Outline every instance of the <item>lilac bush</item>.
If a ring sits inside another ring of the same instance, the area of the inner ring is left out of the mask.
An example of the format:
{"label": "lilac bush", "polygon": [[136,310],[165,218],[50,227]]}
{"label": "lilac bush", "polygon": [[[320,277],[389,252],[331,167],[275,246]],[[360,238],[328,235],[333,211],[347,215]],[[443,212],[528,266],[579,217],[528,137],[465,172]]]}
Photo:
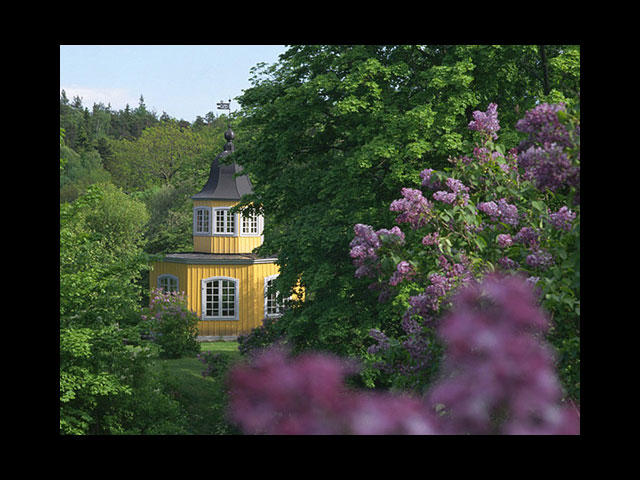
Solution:
{"label": "lilac bush", "polygon": [[447,356],[441,373],[442,381],[423,397],[385,393],[367,393],[347,388],[344,379],[357,370],[353,364],[326,354],[306,353],[295,359],[288,358],[285,351],[276,348],[264,351],[250,363],[234,367],[229,377],[231,419],[247,434],[579,434],[579,417],[575,410],[560,404],[561,390],[554,370],[551,352],[539,335],[549,329],[549,322],[536,306],[530,287],[519,278],[488,276],[482,284],[472,282],[453,297],[454,308],[438,329],[447,346]]}
{"label": "lilac bush", "polygon": [[171,358],[177,358],[190,353],[199,352],[201,345],[197,342],[198,330],[198,316],[187,308],[187,298],[185,292],[166,292],[159,288],[151,291],[149,308],[142,314],[142,319],[148,327],[154,342],[160,346],[160,355]]}
{"label": "lilac bush", "polygon": [[[385,333],[380,331],[373,335],[372,365],[388,374],[392,387],[421,391],[428,387],[432,377],[423,366],[430,361],[437,362],[440,349],[434,329],[442,316],[450,307],[450,294],[458,287],[495,271],[520,272],[527,278],[536,278],[540,304],[553,316],[555,323],[548,335],[559,354],[564,383],[572,396],[579,398],[579,154],[579,118],[562,105],[541,104],[527,113],[515,128],[527,136],[516,148],[507,149],[496,143],[499,124],[496,105],[492,103],[485,112],[474,112],[469,128],[477,132],[478,142],[470,155],[450,159],[451,167],[441,171],[426,168],[419,173],[421,189],[402,188],[401,197],[390,204],[390,211],[398,213],[395,237],[403,241],[389,242],[379,237],[372,226],[357,225],[351,247],[357,277],[366,276],[373,280],[368,288],[381,291],[378,301],[405,301],[406,308],[400,323],[400,336],[379,341]],[[425,351],[417,352],[416,345],[424,345]],[[403,234],[399,229],[406,224],[410,227]],[[418,323],[408,328],[408,318]]]}

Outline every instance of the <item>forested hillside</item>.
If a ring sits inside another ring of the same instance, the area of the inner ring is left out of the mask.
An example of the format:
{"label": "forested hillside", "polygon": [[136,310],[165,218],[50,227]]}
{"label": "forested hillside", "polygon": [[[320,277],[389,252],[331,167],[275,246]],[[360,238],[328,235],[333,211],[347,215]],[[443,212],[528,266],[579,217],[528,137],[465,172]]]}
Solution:
{"label": "forested hillside", "polygon": [[193,123],[173,118],[164,112],[160,116],[146,108],[142,94],[137,108],[114,109],[101,103],[86,107],[80,98],[74,97],[70,102],[63,89],[60,96],[60,127],[64,135],[60,148],[61,167],[60,176],[60,203],[73,202],[86,191],[89,185],[100,183],[112,184],[146,205],[150,218],[145,230],[146,252],[156,253],[189,247],[191,231],[191,207],[188,198],[202,187],[203,179],[207,178],[212,156],[218,153],[224,142],[223,133],[227,126],[227,116],[217,117],[212,111],[197,117]]}

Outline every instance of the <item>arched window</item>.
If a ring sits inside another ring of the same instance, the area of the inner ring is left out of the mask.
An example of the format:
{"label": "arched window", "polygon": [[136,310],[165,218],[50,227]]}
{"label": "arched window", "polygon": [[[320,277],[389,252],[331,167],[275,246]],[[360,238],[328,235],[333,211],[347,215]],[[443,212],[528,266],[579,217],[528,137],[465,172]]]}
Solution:
{"label": "arched window", "polygon": [[195,207],[194,210],[194,221],[193,230],[195,235],[211,235],[211,209],[208,207]]}
{"label": "arched window", "polygon": [[238,320],[239,316],[238,305],[239,305],[238,286],[238,280],[230,277],[212,277],[202,280],[202,320]]}
{"label": "arched window", "polygon": [[279,292],[273,291],[274,280],[279,276],[277,274],[264,278],[264,313],[265,317],[277,317],[282,315],[283,307]]}
{"label": "arched window", "polygon": [[174,275],[168,274],[163,274],[158,277],[157,284],[157,288],[162,289],[165,293],[172,292],[177,292],[179,287],[178,277]]}

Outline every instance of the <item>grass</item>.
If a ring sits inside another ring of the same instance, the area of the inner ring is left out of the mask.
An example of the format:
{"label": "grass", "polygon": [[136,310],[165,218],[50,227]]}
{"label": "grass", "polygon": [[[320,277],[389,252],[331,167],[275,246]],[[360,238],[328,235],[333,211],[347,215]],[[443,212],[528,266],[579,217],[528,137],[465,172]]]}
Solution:
{"label": "grass", "polygon": [[[202,377],[203,364],[194,356],[177,359],[167,359],[155,358],[153,367],[161,374],[171,394],[183,407],[187,415],[189,433],[197,435],[210,435],[233,434],[239,433],[236,429],[225,421],[226,393],[223,378]],[[231,357],[231,363],[241,360],[237,342],[207,342],[201,344],[201,351],[222,352]]]}

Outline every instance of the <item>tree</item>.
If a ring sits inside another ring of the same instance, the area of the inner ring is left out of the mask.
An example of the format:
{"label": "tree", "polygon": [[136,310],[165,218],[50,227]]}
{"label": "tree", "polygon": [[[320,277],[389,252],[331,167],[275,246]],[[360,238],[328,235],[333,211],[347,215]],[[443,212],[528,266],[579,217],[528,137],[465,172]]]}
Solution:
{"label": "tree", "polygon": [[180,127],[175,121],[166,121],[161,124],[146,128],[138,139],[123,140],[114,145],[114,157],[108,168],[112,173],[118,184],[128,189],[141,190],[153,185],[176,185],[176,179],[190,170],[190,164],[196,156],[203,152],[204,148],[197,134],[189,128]]}
{"label": "tree", "polygon": [[[274,66],[258,65],[253,71],[252,85],[239,99],[244,117],[237,133],[235,160],[254,178],[254,192],[242,203],[261,209],[267,219],[262,253],[277,254],[281,272],[277,285],[281,292],[292,288],[299,280],[306,290],[306,301],[289,311],[275,324],[299,349],[320,348],[342,354],[363,354],[362,340],[370,328],[391,315],[397,306],[380,307],[363,279],[354,279],[348,253],[354,223],[364,223],[379,228],[392,223],[388,206],[403,186],[420,185],[418,173],[426,167],[444,168],[448,157],[463,154],[473,143],[466,127],[474,110],[492,100],[509,112],[518,105],[522,112],[546,97],[541,84],[530,71],[539,71],[537,52],[526,46],[450,45],[402,46],[354,45],[292,46]],[[562,83],[550,83],[551,93],[557,97],[563,95]],[[519,133],[505,127],[501,137],[513,140]],[[549,67],[560,54],[550,49],[546,53]]]}

